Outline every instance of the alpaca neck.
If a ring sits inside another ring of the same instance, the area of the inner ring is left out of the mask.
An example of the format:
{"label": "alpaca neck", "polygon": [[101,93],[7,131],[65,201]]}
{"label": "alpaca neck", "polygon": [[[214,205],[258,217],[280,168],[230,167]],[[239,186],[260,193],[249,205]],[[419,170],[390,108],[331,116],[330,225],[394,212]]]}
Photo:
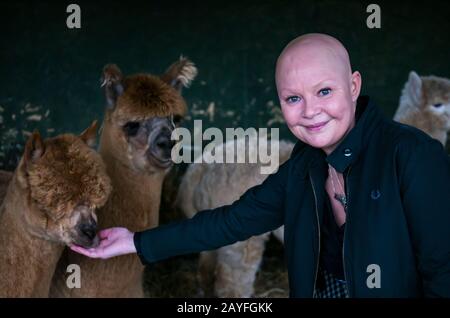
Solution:
{"label": "alpaca neck", "polygon": [[13,297],[47,297],[49,290],[52,276],[54,272],[59,258],[63,250],[63,245],[44,239],[33,234],[25,220],[26,220],[25,214],[30,213],[26,205],[27,199],[17,191],[13,180],[10,186],[2,208],[0,219],[0,296]]}
{"label": "alpaca neck", "polygon": [[133,170],[116,160],[101,153],[106,165],[108,174],[111,178],[113,190],[107,203],[100,213],[99,218],[102,227],[119,226],[126,227],[132,231],[140,231],[152,227],[157,226],[159,221],[159,209],[162,184],[166,173],[162,171],[149,174]]}

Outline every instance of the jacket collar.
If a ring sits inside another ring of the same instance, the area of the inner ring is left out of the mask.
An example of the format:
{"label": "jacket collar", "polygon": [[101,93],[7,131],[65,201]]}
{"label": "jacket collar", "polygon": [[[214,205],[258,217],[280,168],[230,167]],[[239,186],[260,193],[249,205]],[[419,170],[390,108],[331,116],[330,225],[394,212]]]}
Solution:
{"label": "jacket collar", "polygon": [[357,160],[364,148],[368,143],[372,134],[383,118],[381,111],[370,101],[368,96],[360,96],[357,101],[356,114],[355,113],[356,123],[352,130],[347,135],[344,139],[332,153],[326,157],[326,161],[339,172],[342,173]]}
{"label": "jacket collar", "polygon": [[[368,96],[360,96],[357,101],[356,114],[355,112],[356,124],[334,151],[328,156],[320,149],[314,148],[298,140],[292,152],[292,156],[311,151],[312,153],[312,157],[316,159],[323,158],[340,173],[342,173],[357,160],[364,148],[370,140],[370,137],[383,118],[381,111],[371,102]],[[320,160],[313,160],[312,166],[315,166],[324,159]],[[297,173],[301,173],[303,171],[296,171]],[[301,169],[298,166],[296,170]]]}

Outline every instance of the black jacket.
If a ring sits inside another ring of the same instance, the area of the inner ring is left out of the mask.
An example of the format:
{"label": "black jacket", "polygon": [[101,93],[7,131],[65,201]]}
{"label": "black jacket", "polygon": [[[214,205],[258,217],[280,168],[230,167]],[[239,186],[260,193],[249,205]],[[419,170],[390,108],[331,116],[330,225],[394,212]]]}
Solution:
{"label": "black jacket", "polygon": [[[316,279],[320,246],[320,228],[323,218],[327,162],[345,176],[348,205],[343,253],[344,269],[350,297],[395,297],[450,296],[450,161],[441,144],[418,129],[384,118],[379,109],[370,103],[366,97],[359,97],[355,126],[336,149],[327,157],[323,151],[300,142],[296,144],[290,159],[260,185],[250,189],[238,200],[231,205],[197,213],[192,219],[173,223],[135,234],[135,244],[144,264],[176,255],[218,248],[274,229],[285,224],[285,252],[288,268],[291,297],[312,297]],[[369,282],[373,264],[379,267],[380,287],[375,289]]]}

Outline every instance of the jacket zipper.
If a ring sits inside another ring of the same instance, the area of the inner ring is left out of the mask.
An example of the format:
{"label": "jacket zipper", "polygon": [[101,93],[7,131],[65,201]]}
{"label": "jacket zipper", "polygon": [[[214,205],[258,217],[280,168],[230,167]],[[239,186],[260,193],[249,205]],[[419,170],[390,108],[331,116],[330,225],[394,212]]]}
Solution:
{"label": "jacket zipper", "polygon": [[345,187],[347,204],[346,219],[346,224],[344,230],[343,240],[342,257],[343,265],[344,277],[346,284],[347,293],[348,297],[352,297],[350,295],[350,282],[348,279],[349,276],[346,275],[345,260],[345,242],[346,234],[348,226],[349,214],[348,215],[349,207],[349,193],[348,178],[351,170],[351,166],[349,166],[349,169],[345,177]]}
{"label": "jacket zipper", "polygon": [[[317,222],[318,240],[319,243],[318,248],[318,252],[316,261],[316,267],[314,283],[313,293],[312,297],[314,298],[316,287],[318,272],[320,257],[321,238],[320,231],[320,225],[317,205],[317,198],[315,190],[313,181],[311,175],[309,175],[315,201],[315,209]],[[345,231],[344,234],[345,236]]]}

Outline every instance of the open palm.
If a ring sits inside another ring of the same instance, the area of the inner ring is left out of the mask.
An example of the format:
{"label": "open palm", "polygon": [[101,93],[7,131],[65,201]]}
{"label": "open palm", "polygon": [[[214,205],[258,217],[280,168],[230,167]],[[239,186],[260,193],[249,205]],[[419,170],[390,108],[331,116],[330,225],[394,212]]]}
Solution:
{"label": "open palm", "polygon": [[98,246],[94,248],[84,248],[80,246],[74,245],[70,246],[71,250],[89,257],[92,258],[97,258],[106,259],[117,256],[136,252],[133,239],[134,233],[125,228],[116,227],[114,228],[110,228],[100,231],[99,234],[100,242]]}

